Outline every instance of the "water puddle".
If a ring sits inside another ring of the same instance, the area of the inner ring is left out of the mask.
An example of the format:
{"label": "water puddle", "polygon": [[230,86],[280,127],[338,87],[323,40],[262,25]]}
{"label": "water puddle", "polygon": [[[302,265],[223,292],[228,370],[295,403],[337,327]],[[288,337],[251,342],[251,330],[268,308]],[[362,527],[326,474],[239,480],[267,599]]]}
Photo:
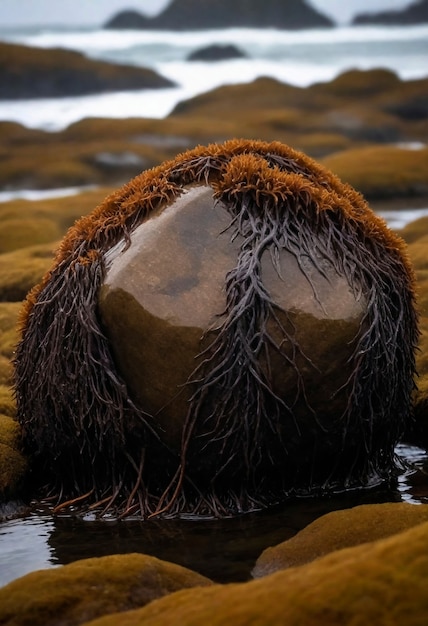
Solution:
{"label": "water puddle", "polygon": [[276,544],[290,537],[320,516],[332,511],[370,503],[402,501],[418,504],[428,503],[428,452],[415,446],[401,445],[396,448],[406,467],[393,486],[375,490],[350,492],[322,498],[295,499],[268,510],[223,520],[153,520],[149,521],[129,520],[124,521],[87,519],[59,515],[54,517],[41,506],[20,517],[0,524],[0,586],[31,571],[54,567],[80,559],[114,554],[136,552],[152,555],[193,569],[219,582],[243,581],[249,579],[251,570],[258,556],[267,546]]}

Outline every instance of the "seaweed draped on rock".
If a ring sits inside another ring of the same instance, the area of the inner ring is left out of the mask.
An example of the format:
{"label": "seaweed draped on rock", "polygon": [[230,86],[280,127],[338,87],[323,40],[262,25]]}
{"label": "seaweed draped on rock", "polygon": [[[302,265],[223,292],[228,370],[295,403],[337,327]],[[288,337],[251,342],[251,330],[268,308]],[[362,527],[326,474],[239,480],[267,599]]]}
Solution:
{"label": "seaweed draped on rock", "polygon": [[371,485],[394,474],[394,448],[409,417],[414,371],[414,351],[418,334],[413,298],[413,274],[402,242],[368,207],[359,194],[309,158],[280,143],[234,140],[191,150],[133,179],[71,228],[61,244],[51,271],[27,298],[22,317],[22,337],[16,353],[16,396],[27,447],[33,456],[35,481],[45,495],[57,495],[60,508],[72,501],[120,515],[232,514],[275,503],[287,496]]}

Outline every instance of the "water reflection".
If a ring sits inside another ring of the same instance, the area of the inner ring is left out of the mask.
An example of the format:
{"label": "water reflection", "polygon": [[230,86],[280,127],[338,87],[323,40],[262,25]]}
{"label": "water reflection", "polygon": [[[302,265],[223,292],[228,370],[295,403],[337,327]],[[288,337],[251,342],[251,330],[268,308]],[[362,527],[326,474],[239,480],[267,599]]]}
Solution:
{"label": "water reflection", "polygon": [[56,525],[51,516],[40,516],[36,514],[31,514],[24,518],[11,520],[0,525],[0,585],[35,570],[50,567],[55,564],[54,550],[49,542]]}
{"label": "water reflection", "polygon": [[328,497],[294,500],[269,510],[224,520],[177,520],[147,521],[129,520],[120,522],[64,516],[53,517],[41,507],[20,518],[0,524],[0,586],[33,570],[52,567],[85,558],[131,552],[145,553],[189,567],[220,582],[247,580],[256,559],[267,546],[276,544],[290,537],[318,517],[331,511],[369,503],[404,501],[416,504],[428,503],[428,452],[415,446],[399,445],[396,451],[407,466],[393,487],[372,491],[349,492]]}

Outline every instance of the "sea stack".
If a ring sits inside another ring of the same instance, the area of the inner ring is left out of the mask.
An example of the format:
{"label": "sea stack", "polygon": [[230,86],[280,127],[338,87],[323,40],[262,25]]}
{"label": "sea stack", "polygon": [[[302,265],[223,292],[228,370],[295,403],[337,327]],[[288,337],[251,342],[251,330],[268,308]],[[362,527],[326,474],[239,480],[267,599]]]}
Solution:
{"label": "sea stack", "polygon": [[410,417],[418,329],[414,303],[414,277],[403,242],[372,212],[360,194],[305,155],[279,143],[233,140],[191,150],[133,179],[70,229],[60,246],[51,271],[28,296],[22,313],[22,336],[15,359],[18,415],[34,465],[34,476],[41,495],[57,495],[59,508],[74,502],[120,516],[231,515],[274,504],[290,496],[328,493],[343,489],[372,486],[393,476],[395,468],[394,448]]}

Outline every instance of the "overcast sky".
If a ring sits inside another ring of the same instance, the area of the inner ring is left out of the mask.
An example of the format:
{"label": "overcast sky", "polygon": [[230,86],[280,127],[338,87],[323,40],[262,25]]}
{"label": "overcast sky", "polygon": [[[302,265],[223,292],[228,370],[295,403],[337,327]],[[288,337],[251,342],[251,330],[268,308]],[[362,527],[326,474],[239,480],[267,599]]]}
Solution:
{"label": "overcast sky", "polygon": [[[0,0],[0,27],[7,27],[42,24],[89,25],[102,24],[114,14],[121,10],[131,8],[150,15],[160,12],[171,0]],[[312,4],[322,12],[343,22],[349,20],[355,13],[374,12],[384,10],[400,9],[411,4],[413,0],[310,0]]]}

